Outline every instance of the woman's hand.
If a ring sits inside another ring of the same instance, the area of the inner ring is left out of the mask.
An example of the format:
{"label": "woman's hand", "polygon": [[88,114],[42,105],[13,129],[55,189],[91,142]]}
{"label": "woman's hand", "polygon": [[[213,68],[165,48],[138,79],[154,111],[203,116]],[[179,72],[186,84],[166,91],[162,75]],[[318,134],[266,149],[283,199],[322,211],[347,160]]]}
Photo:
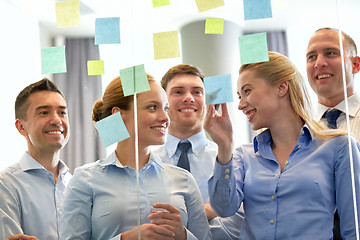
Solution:
{"label": "woman's hand", "polygon": [[[174,240],[175,238],[175,234],[171,231],[166,228],[166,227],[150,223],[148,224],[144,224],[140,226],[140,231],[141,239],[144,240],[151,240],[155,239],[162,240]],[[138,235],[139,231],[138,232],[138,227],[132,229],[121,234],[121,240],[137,240],[139,239]]]}
{"label": "woman's hand", "polygon": [[[155,224],[166,228],[175,234],[175,239],[178,240],[185,240],[186,238],[186,231],[182,224],[181,217],[179,210],[171,205],[172,204],[164,203],[154,203],[153,206],[154,208],[163,209],[158,211],[154,210],[149,216],[150,219],[152,224]],[[162,211],[165,210],[167,211]]]}
{"label": "woman's hand", "polygon": [[218,146],[218,162],[223,165],[226,165],[231,160],[233,147],[233,140],[232,125],[230,117],[228,111],[226,103],[221,104],[222,115],[216,110],[214,105],[207,106],[207,111],[204,124],[204,129],[208,132],[212,139]]}

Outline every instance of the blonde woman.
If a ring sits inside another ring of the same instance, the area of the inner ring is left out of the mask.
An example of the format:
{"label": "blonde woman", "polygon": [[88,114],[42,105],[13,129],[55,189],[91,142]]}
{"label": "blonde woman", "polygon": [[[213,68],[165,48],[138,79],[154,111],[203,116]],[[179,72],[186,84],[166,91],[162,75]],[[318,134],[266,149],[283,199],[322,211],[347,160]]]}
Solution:
{"label": "blonde woman", "polygon": [[[253,143],[238,147],[232,155],[232,128],[226,105],[222,105],[222,116],[212,106],[208,107],[205,126],[213,139],[218,145],[218,156],[213,176],[209,180],[210,201],[213,208],[220,216],[228,216],[234,213],[243,201],[245,214],[245,219],[240,231],[240,240],[251,239],[308,239],[317,240],[332,239],[333,215],[337,207],[340,216],[341,230],[344,239],[355,239],[355,228],[350,168],[348,139],[344,132],[337,132],[317,123],[310,119],[308,107],[310,106],[303,79],[293,64],[284,56],[277,53],[269,52],[269,62],[241,65],[237,88],[237,92],[240,100],[238,108],[247,116],[253,130],[263,130],[255,138]],[[359,181],[359,144],[351,137],[352,156],[354,161],[356,201],[358,205],[360,200]]]}

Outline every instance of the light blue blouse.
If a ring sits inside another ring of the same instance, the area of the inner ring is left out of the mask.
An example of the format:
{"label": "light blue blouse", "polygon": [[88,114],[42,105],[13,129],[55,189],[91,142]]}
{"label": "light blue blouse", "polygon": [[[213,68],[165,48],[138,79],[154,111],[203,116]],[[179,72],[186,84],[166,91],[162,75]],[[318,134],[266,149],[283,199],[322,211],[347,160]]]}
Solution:
{"label": "light blue blouse", "polygon": [[[232,161],[226,167],[216,163],[213,177],[209,181],[209,190],[211,205],[218,214],[226,216],[233,214],[243,200],[245,217],[240,233],[240,239],[244,240],[251,239],[288,239],[299,240],[308,239],[317,240],[332,239],[333,215],[337,206],[339,214],[343,239],[356,239],[350,169],[349,152],[349,146],[347,136],[339,136],[325,142],[313,137],[306,124],[302,129],[296,145],[289,157],[282,172],[280,167],[273,153],[270,145],[272,141],[270,131],[261,132],[254,140],[254,144],[243,145],[235,150]],[[360,183],[360,163],[359,145],[352,137],[351,143],[354,165],[357,211],[359,215],[360,193],[359,189]]]}
{"label": "light blue blouse", "polygon": [[[73,177],[69,184],[65,200],[61,224],[60,239],[97,239],[104,239],[119,238],[120,234],[137,226],[137,200],[136,171],[128,166],[121,166],[114,151],[105,161],[101,160],[76,169]],[[139,171],[140,193],[140,224],[150,223],[148,216],[153,209],[152,205],[158,202],[169,203],[180,210],[183,226],[187,227],[187,239],[211,239],[210,232],[206,217],[200,192],[191,174],[184,170],[168,164],[163,164],[157,156],[152,153],[148,164]]]}

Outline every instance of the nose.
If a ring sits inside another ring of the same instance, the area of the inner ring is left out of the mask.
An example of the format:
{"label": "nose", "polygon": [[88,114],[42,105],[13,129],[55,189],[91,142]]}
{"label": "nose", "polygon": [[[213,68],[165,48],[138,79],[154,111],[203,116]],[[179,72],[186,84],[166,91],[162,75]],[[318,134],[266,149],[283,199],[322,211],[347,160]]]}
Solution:
{"label": "nose", "polygon": [[159,115],[159,121],[162,123],[167,123],[169,122],[169,118],[166,112],[163,110]]}
{"label": "nose", "polygon": [[61,125],[62,123],[61,117],[56,113],[55,113],[51,115],[50,123],[54,125]]}
{"label": "nose", "polygon": [[239,102],[238,107],[238,108],[241,112],[246,106],[246,102],[244,97],[242,97]]}
{"label": "nose", "polygon": [[325,57],[323,55],[319,54],[316,59],[314,67],[317,68],[326,67],[327,65],[327,63]]}
{"label": "nose", "polygon": [[185,101],[183,102],[194,102],[195,101],[191,93],[186,93],[183,100]]}

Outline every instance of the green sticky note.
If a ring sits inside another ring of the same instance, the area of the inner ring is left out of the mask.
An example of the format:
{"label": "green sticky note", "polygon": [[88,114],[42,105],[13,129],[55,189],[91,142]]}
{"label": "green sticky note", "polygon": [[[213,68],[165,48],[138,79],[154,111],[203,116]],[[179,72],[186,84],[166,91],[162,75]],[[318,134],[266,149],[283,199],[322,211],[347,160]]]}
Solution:
{"label": "green sticky note", "polygon": [[225,5],[224,0],[196,0],[197,8],[198,6],[198,11],[201,12],[207,11],[218,7],[223,6]]}
{"label": "green sticky note", "polygon": [[178,31],[171,31],[167,32],[153,33],[153,37],[154,55],[155,60],[159,59],[174,58],[180,57],[180,51],[178,35]]}
{"label": "green sticky note", "polygon": [[64,27],[68,27],[80,25],[80,17],[79,0],[67,0],[69,1],[56,2],[56,15],[57,27],[59,28]]}
{"label": "green sticky note", "polygon": [[103,142],[106,148],[107,147],[111,145],[111,144],[119,142],[130,137],[129,132],[128,132],[119,112],[117,112],[97,122],[96,123],[96,127]]}
{"label": "green sticky note", "polygon": [[262,33],[251,34],[242,36],[239,37],[240,56],[241,64],[246,64],[250,63],[263,62],[269,61],[267,41],[266,32]]}
{"label": "green sticky note", "polygon": [[142,64],[143,65],[139,65],[124,69],[120,70],[120,77],[124,93],[124,97],[125,96],[133,95],[135,92],[138,93],[148,91],[150,90],[150,86],[147,77],[146,73],[144,69],[144,65]]}
{"label": "green sticky note", "polygon": [[205,26],[205,34],[223,34],[224,26],[224,19],[206,19]]}
{"label": "green sticky note", "polygon": [[92,60],[87,62],[88,74],[89,75],[100,75],[104,74],[104,61],[96,60]]}
{"label": "green sticky note", "polygon": [[154,8],[157,7],[163,6],[170,5],[170,0],[152,0],[153,6]]}
{"label": "green sticky note", "polygon": [[68,71],[67,70],[66,65],[65,46],[61,46],[57,47],[53,47],[41,49],[41,64],[42,74],[60,73]]}

